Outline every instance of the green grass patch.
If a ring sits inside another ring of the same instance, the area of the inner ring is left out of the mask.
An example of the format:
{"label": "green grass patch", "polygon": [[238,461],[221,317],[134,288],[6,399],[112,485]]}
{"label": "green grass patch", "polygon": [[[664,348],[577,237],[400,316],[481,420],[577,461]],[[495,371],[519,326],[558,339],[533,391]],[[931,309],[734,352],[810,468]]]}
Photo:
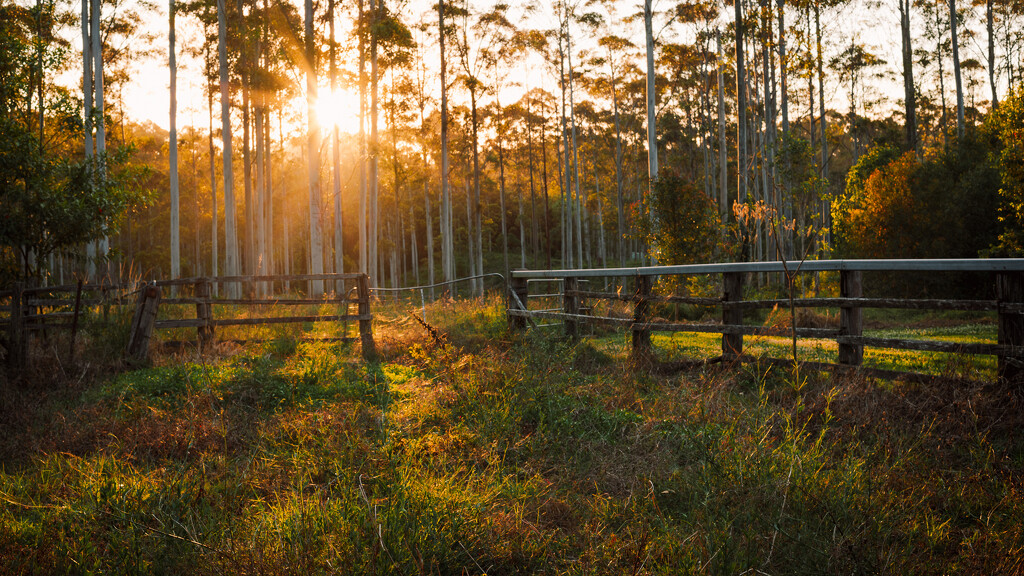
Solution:
{"label": "green grass patch", "polygon": [[[430,335],[398,306],[383,311],[376,325],[383,360],[367,364],[351,344],[312,341],[295,328],[262,342],[197,358],[186,354],[156,358],[153,366],[67,386],[4,393],[0,473],[0,573],[245,574],[629,574],[1014,573],[1024,560],[1024,500],[1020,496],[1024,451],[1021,391],[1012,385],[946,380],[927,386],[812,373],[793,376],[787,369],[754,363],[740,367],[714,366],[665,375],[630,366],[627,336],[607,333],[575,343],[538,331],[508,335],[498,298],[428,304],[425,317],[438,333]],[[875,336],[982,341],[993,338],[993,326],[983,320],[950,326],[933,321],[909,329],[873,328]],[[663,360],[719,355],[718,335],[655,334],[654,344]],[[869,362],[919,371],[949,369],[919,352],[883,357],[869,350]],[[747,338],[748,350],[785,358],[789,342],[781,338]],[[836,352],[827,343],[800,340],[800,357],[829,360]]]}

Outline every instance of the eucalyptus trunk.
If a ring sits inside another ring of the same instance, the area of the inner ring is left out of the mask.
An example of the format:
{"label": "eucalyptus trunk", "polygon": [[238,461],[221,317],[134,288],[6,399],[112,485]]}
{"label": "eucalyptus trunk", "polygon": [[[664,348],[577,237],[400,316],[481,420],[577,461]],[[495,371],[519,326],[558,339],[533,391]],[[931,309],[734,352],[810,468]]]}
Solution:
{"label": "eucalyptus trunk", "polygon": [[169,158],[170,214],[170,274],[172,279],[180,278],[180,270],[179,189],[177,127],[177,96],[176,92],[177,72],[175,48],[175,25],[176,7],[175,0],[169,0],[168,64],[170,73],[169,96]]}
{"label": "eucalyptus trunk", "polygon": [[728,198],[728,172],[725,106],[724,74],[725,62],[721,39],[721,31],[716,29],[716,43],[718,55],[717,77],[718,89],[718,126],[719,156],[719,209],[721,222],[725,224],[729,221]]}
{"label": "eucalyptus trunk", "polygon": [[[320,206],[320,157],[319,153],[320,129],[316,109],[317,83],[314,28],[313,30],[314,13],[313,0],[305,0],[304,25],[306,69],[307,141],[308,212],[309,216],[309,251],[310,273],[316,275],[323,274],[323,251]],[[309,283],[310,295],[316,297],[323,295],[323,280],[314,280]]]}
{"label": "eucalyptus trunk", "polygon": [[[452,211],[449,176],[448,137],[448,128],[449,118],[447,96],[447,65],[445,45],[444,0],[438,1],[440,73],[441,87],[441,222],[442,248],[442,273],[445,282],[451,282],[454,278],[454,253]],[[454,296],[455,285],[450,283],[449,288]]]}
{"label": "eucalyptus trunk", "polygon": [[961,68],[959,53],[958,36],[958,22],[955,0],[949,0],[949,16],[951,39],[951,45],[956,92],[957,104],[957,135],[958,139],[962,139],[965,132],[965,118],[964,101]]}
{"label": "eucalyptus trunk", "polygon": [[993,10],[993,0],[986,0],[986,7],[987,48],[988,60],[988,72],[991,91],[991,109],[998,107],[998,98],[995,74],[996,70],[995,49],[994,19]]}
{"label": "eucalyptus trunk", "polygon": [[[344,273],[343,215],[341,201],[341,178],[340,155],[339,126],[335,123],[332,127],[332,172],[334,220],[334,271],[340,274]],[[329,0],[328,7],[329,35],[329,66],[330,86],[332,97],[337,89],[337,47],[335,35],[335,14],[336,0]],[[343,289],[343,283],[339,283],[337,289]]]}
{"label": "eucalyptus trunk", "polygon": [[[232,136],[230,114],[230,97],[229,74],[227,55],[227,29],[226,0],[217,0],[219,35],[218,50],[220,85],[222,135],[223,151],[222,155],[225,220],[225,273],[229,276],[239,275],[239,256],[236,225],[236,209],[233,188],[233,167]],[[239,297],[238,283],[229,283],[228,293],[230,297]]]}
{"label": "eucalyptus trunk", "polygon": [[898,0],[899,5],[901,32],[901,41],[904,87],[905,141],[907,149],[920,153],[917,131],[916,108],[916,98],[913,74],[913,55],[912,38],[910,30],[910,16],[911,0]]}

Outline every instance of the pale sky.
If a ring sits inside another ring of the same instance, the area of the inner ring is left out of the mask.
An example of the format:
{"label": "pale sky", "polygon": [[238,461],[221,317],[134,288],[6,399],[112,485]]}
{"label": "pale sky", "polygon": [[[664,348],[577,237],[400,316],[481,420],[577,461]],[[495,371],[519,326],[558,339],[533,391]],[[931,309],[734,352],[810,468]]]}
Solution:
{"label": "pale sky", "polygon": [[[852,40],[866,44],[868,49],[888,63],[878,71],[885,73],[884,77],[873,80],[875,94],[886,98],[891,102],[881,113],[893,107],[902,95],[898,17],[894,7],[885,2],[870,9],[865,8],[865,0],[858,0],[844,9],[825,13],[822,28],[827,37],[833,39],[825,48],[827,53],[836,53]],[[147,27],[155,37],[154,47],[155,56],[137,64],[131,84],[124,87],[125,104],[130,117],[138,121],[150,121],[166,129],[169,124],[169,73],[167,65],[167,28],[166,5],[159,5],[159,12],[147,15]],[[193,19],[179,16],[177,28],[178,100],[179,126],[190,125],[192,114],[200,126],[206,124],[205,100],[198,61],[185,54],[184,47],[200,42]],[[845,86],[840,86],[835,74],[826,73],[826,98],[830,107],[844,113],[848,107]],[[970,39],[961,34],[962,60],[973,57],[987,65],[983,55],[984,29],[978,29],[978,37]],[[530,19],[530,26],[544,28],[555,27],[550,10],[542,10]],[[81,67],[73,65],[58,79],[62,84],[80,86]],[[634,24],[617,33],[632,38],[638,46],[642,46],[642,26]],[[429,3],[416,0],[411,5],[402,7],[400,12],[405,15],[424,13]],[[337,106],[352,113],[339,120],[340,126],[353,125],[355,112],[347,101]],[[642,7],[642,0],[621,4],[619,9],[621,16]],[[338,20],[337,36],[341,38],[348,33],[349,21],[343,17]],[[71,28],[68,35],[76,52],[81,48],[81,35]],[[791,91],[803,90],[807,82],[795,77],[790,80]],[[986,99],[989,90],[986,80],[978,89],[980,99]],[[723,28],[731,19],[732,10],[722,9]],[[787,25],[797,24],[797,13],[787,13]],[[680,27],[664,31],[665,39],[679,33]],[[540,84],[541,69],[537,65],[533,85]],[[672,4],[663,0],[654,7],[666,9]],[[919,82],[925,82],[923,71],[915,70]],[[521,79],[521,71],[513,71],[511,80]],[[508,102],[515,100],[514,89],[504,99]],[[917,35],[918,47],[925,48],[923,38]],[[543,83],[550,89],[554,81],[546,78]],[[801,116],[802,110],[794,109],[791,113]],[[916,15],[915,25],[920,25],[920,16]],[[437,26],[432,13],[430,23]],[[457,99],[462,96],[456,91],[453,97]],[[436,50],[436,46],[427,46],[427,50]],[[951,77],[946,89],[951,90]],[[321,93],[326,93],[326,88],[321,86]],[[407,25],[413,19],[406,17]],[[328,113],[325,106],[321,114]]]}

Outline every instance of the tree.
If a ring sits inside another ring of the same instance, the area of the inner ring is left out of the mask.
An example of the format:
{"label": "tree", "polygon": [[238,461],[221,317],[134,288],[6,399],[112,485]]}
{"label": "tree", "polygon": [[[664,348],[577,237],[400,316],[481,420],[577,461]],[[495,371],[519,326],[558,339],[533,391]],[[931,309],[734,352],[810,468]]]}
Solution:
{"label": "tree", "polygon": [[951,40],[951,47],[953,62],[957,101],[957,133],[958,139],[962,139],[964,135],[965,125],[964,102],[959,51],[959,44],[957,30],[957,23],[958,19],[956,7],[956,0],[949,0],[949,16]]}
{"label": "tree", "polygon": [[[447,33],[444,16],[448,8],[443,0],[439,0],[437,5],[438,15],[438,27],[440,66],[441,106],[440,112],[441,118],[441,142],[440,147],[441,163],[441,224],[442,246],[442,272],[445,283],[455,279],[453,229],[453,215],[449,182],[448,127],[449,121],[447,73],[447,56],[445,48],[445,40]],[[454,283],[449,286],[454,295]]]}
{"label": "tree", "polygon": [[916,110],[916,96],[913,69],[913,51],[910,20],[911,0],[897,0],[899,6],[901,35],[901,45],[904,86],[905,145],[907,150],[919,151]]}
{"label": "tree", "polygon": [[655,44],[653,29],[653,10],[652,6],[653,0],[644,0],[644,25],[646,45],[646,63],[647,127],[648,163],[648,177],[652,188],[658,177],[658,154],[656,120],[657,113],[656,102]]}
{"label": "tree", "polygon": [[[317,89],[317,80],[315,46],[315,39],[313,29],[313,21],[314,17],[312,0],[305,0],[305,24],[304,28],[307,119],[308,124],[307,137],[307,161],[309,228],[309,243],[310,273],[314,275],[323,274],[322,223],[320,213],[320,156],[319,152],[320,142],[320,129],[316,111]],[[310,294],[316,298],[323,294],[323,280],[310,281]]]}
{"label": "tree", "polygon": [[177,93],[176,89],[177,75],[177,70],[175,48],[175,25],[176,7],[175,0],[169,0],[168,16],[169,20],[168,37],[168,65],[170,72],[169,150],[170,192],[171,205],[170,210],[170,272],[172,280],[180,277],[179,189],[178,172],[177,113]]}
{"label": "tree", "polygon": [[[225,271],[228,276],[239,275],[239,254],[237,240],[237,224],[234,194],[231,118],[231,100],[227,48],[228,37],[227,27],[226,0],[217,0],[218,16],[218,53],[221,107],[222,138],[223,150],[222,155],[225,216]],[[231,283],[227,294],[237,297],[239,292],[237,283]]]}
{"label": "tree", "polygon": [[657,220],[649,219],[647,223],[650,244],[656,251],[657,262],[666,265],[680,265],[709,261],[717,251],[720,235],[716,232],[719,225],[716,202],[692,183],[674,174],[665,174],[655,181],[651,198],[652,212],[657,214]]}
{"label": "tree", "polygon": [[[65,65],[65,51],[56,45],[43,45],[38,33],[50,31],[33,30],[34,19],[28,10],[16,5],[0,5],[0,135],[0,216],[0,254],[20,278],[41,277],[47,255],[105,237],[130,205],[142,203],[147,195],[138,183],[141,170],[129,162],[131,149],[125,148],[97,155],[98,163],[89,159],[77,160],[77,144],[82,122],[73,98],[59,96],[38,102],[39,110],[33,110],[32,100],[38,93],[38,86],[32,82],[32,75],[39,74],[37,54],[32,48],[47,50],[44,60],[56,70]],[[107,166],[102,179],[97,176],[101,166]],[[40,112],[51,121],[39,123]]]}
{"label": "tree", "polygon": [[1024,132],[1024,88],[1017,86],[1011,90],[989,119],[986,127],[988,131],[996,137],[998,144],[992,155],[1001,180],[999,190],[1001,231],[992,254],[1019,257],[1024,255],[1024,140],[1021,136]]}

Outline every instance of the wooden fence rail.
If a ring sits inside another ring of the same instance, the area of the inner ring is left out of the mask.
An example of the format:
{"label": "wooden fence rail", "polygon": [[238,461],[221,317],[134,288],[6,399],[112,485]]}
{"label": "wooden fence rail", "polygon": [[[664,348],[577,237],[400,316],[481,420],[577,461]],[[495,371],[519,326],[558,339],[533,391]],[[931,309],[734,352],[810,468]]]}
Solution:
{"label": "wooden fence rail", "polygon": [[[968,354],[995,355],[998,359],[998,377],[1015,378],[1024,373],[1024,259],[967,259],[961,260],[833,260],[794,262],[723,263],[699,265],[575,270],[518,270],[511,273],[510,284],[509,326],[515,330],[523,330],[536,319],[561,319],[567,337],[578,338],[581,324],[592,323],[619,325],[631,331],[632,357],[645,360],[651,359],[651,332],[721,333],[721,360],[744,360],[744,335],[793,335],[792,330],[744,324],[744,311],[781,308],[839,308],[839,328],[795,328],[796,337],[832,340],[838,345],[837,364],[813,363],[818,366],[862,368],[865,347]],[[998,336],[995,344],[866,337],[863,333],[863,312],[865,308],[930,310],[968,310],[997,312]],[[994,277],[996,300],[869,298],[863,297],[863,272],[983,272]],[[752,273],[782,273],[789,282],[799,273],[839,272],[839,298],[744,299],[745,278]],[[696,275],[721,275],[722,290],[719,299],[651,294],[651,286],[659,276],[691,276]],[[650,319],[650,306],[657,303],[675,303],[721,308],[720,323],[656,322]],[[562,310],[530,310],[529,283],[543,280],[562,282]],[[633,303],[632,318],[590,315],[586,299]],[[635,289],[629,293],[579,289],[582,279],[634,279]],[[890,377],[899,375],[922,376],[885,370],[864,369]]]}
{"label": "wooden fence rail", "polygon": [[[376,355],[372,329],[372,318],[368,278],[361,274],[321,274],[309,275],[241,276],[210,278],[190,278],[143,283],[109,284],[79,284],[31,288],[18,283],[10,290],[0,291],[0,311],[6,310],[7,318],[0,317],[0,332],[7,333],[3,346],[6,350],[9,370],[19,372],[25,367],[27,344],[30,333],[53,330],[71,330],[70,356],[73,360],[75,339],[84,310],[101,306],[105,319],[110,309],[131,305],[135,307],[126,352],[128,358],[136,361],[145,360],[153,331],[180,328],[196,328],[198,346],[205,351],[215,343],[216,328],[227,326],[325,322],[355,322],[358,326],[363,356],[372,357]],[[276,298],[215,298],[213,287],[239,283],[245,286],[271,285],[282,282],[305,282],[327,281],[338,287],[353,285],[346,291],[323,298],[296,297]],[[264,310],[284,306],[357,305],[357,313],[300,315],[242,318],[214,318],[214,304],[221,306],[243,306]],[[195,319],[158,320],[158,312],[162,306],[195,306]],[[163,289],[184,290],[192,287],[192,295],[163,298]]]}

